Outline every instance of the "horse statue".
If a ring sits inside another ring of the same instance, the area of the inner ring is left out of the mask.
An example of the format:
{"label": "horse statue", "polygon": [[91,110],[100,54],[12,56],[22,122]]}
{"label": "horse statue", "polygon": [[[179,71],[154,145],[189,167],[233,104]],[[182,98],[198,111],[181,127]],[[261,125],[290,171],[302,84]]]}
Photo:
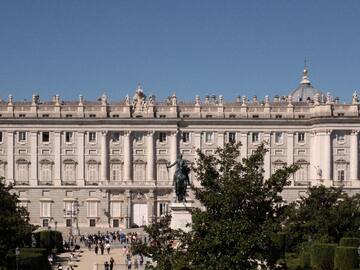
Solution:
{"label": "horse statue", "polygon": [[190,170],[186,163],[186,161],[182,159],[182,154],[178,154],[177,160],[173,163],[169,165],[167,165],[167,168],[170,168],[176,165],[176,170],[173,177],[173,184],[175,188],[176,197],[178,202],[186,202],[186,193],[187,185],[189,185],[190,184],[189,175]]}

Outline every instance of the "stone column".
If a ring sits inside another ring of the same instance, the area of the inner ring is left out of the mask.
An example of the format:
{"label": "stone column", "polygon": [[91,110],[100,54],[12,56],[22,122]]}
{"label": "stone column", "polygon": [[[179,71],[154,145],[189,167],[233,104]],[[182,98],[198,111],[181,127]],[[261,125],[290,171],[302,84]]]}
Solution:
{"label": "stone column", "polygon": [[309,147],[310,154],[310,169],[310,181],[313,181],[318,179],[317,172],[317,166],[319,166],[317,156],[317,152],[321,150],[315,148],[318,146],[316,142],[316,132],[311,132],[310,134],[309,132],[310,148]]}
{"label": "stone column", "polygon": [[30,184],[31,186],[35,186],[38,185],[38,157],[37,153],[38,145],[38,132],[36,131],[34,132],[30,132],[29,140],[30,146],[30,154],[31,158],[30,171]]}
{"label": "stone column", "polygon": [[263,137],[263,141],[266,143],[265,148],[268,150],[265,154],[264,159],[264,178],[267,179],[271,176],[271,161],[270,157],[271,145],[271,134],[269,133],[264,133]]}
{"label": "stone column", "polygon": [[[175,160],[176,162],[178,151],[177,142],[177,138],[178,132],[176,129],[176,131],[172,131],[171,133],[169,142],[170,146],[170,161],[172,164]],[[172,177],[174,174],[176,169],[176,165],[169,169],[170,181],[172,182],[173,177]]]}
{"label": "stone column", "polygon": [[[358,135],[359,131],[355,130],[354,129],[351,133],[350,140],[350,179],[351,181],[358,180]],[[354,185],[357,183],[352,182],[352,185]]]}
{"label": "stone column", "polygon": [[154,131],[149,131],[148,133],[147,131],[146,142],[147,151],[146,156],[147,156],[146,177],[146,181],[154,181],[154,165],[155,157],[154,152],[155,154],[154,147]]}
{"label": "stone column", "polygon": [[54,134],[54,185],[57,186],[61,186],[61,143],[61,132],[59,131],[55,131]]}
{"label": "stone column", "polygon": [[225,133],[222,131],[218,131],[217,134],[217,140],[218,138],[217,143],[218,147],[222,148],[224,147],[225,139]]}
{"label": "stone column", "polygon": [[124,165],[124,181],[130,181],[132,180],[131,173],[132,164],[131,151],[131,132],[129,131],[125,131],[123,135],[123,157]]}
{"label": "stone column", "polygon": [[240,138],[241,143],[240,154],[241,159],[243,158],[247,158],[248,152],[248,134],[246,131],[245,133],[241,133]]}
{"label": "stone column", "polygon": [[151,225],[154,220],[155,215],[154,214],[155,206],[154,208],[155,202],[154,197],[154,190],[152,189],[150,189],[148,193],[147,200],[148,215],[148,219],[147,223]]}
{"label": "stone column", "polygon": [[13,131],[9,131],[8,133],[7,131],[7,183],[13,183],[14,181],[14,133]]}
{"label": "stone column", "polygon": [[104,184],[108,181],[107,166],[108,149],[107,144],[107,131],[102,131],[101,134],[101,178],[100,178],[104,183]]}
{"label": "stone column", "polygon": [[201,149],[201,132],[193,132],[194,143],[193,146],[196,152],[197,149]]}
{"label": "stone column", "polygon": [[329,130],[327,130],[323,132],[321,137],[322,137],[321,141],[319,142],[323,148],[321,152],[321,160],[323,163],[323,177],[325,181],[328,181],[332,180],[331,177],[332,173],[331,172],[332,165],[331,167],[331,131]]}
{"label": "stone column", "polygon": [[84,140],[85,133],[81,131],[79,131],[78,133],[77,131],[78,155],[78,162],[77,166],[78,171],[77,176],[77,185],[80,186],[84,186],[85,184],[85,179],[84,175],[85,163],[84,151],[85,145],[84,147],[85,138]]}
{"label": "stone column", "polygon": [[[287,164],[290,165],[294,163],[294,135],[291,131],[290,133],[287,133]],[[293,175],[290,175],[289,179],[291,180],[291,185],[294,185],[293,179]]]}
{"label": "stone column", "polygon": [[130,228],[131,226],[131,192],[130,190],[126,190],[125,192],[126,208],[125,225],[126,228]]}

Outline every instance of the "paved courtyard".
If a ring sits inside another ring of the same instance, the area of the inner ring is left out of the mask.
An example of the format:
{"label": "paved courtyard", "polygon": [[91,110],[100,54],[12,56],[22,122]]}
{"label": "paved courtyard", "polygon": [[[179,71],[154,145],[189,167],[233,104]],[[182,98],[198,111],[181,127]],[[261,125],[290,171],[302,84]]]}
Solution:
{"label": "paved courtyard", "polygon": [[[90,250],[83,248],[78,252],[72,253],[75,254],[74,259],[70,259],[71,256],[70,253],[64,253],[60,255],[61,260],[60,262],[63,266],[63,270],[70,269],[70,265],[72,265],[73,269],[82,270],[105,270],[104,264],[107,260],[109,262],[112,256],[115,262],[113,270],[123,270],[127,268],[125,261],[125,256],[122,248],[117,247],[112,249],[111,249],[109,256],[106,251],[103,255],[95,255],[94,249]],[[144,266],[136,268],[133,265],[131,269],[139,269],[139,270],[144,269]],[[58,269],[59,261],[54,265],[53,269]]]}

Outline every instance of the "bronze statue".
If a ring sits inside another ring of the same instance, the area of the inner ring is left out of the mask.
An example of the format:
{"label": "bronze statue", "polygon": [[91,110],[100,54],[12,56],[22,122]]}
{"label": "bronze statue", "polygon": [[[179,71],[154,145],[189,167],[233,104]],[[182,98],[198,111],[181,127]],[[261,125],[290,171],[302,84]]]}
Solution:
{"label": "bronze statue", "polygon": [[189,175],[190,170],[186,163],[186,161],[182,159],[182,154],[178,154],[177,160],[173,163],[167,166],[167,168],[170,168],[176,165],[176,170],[173,177],[173,184],[175,187],[175,191],[178,202],[185,202],[186,200],[186,193],[187,185],[189,185],[190,184]]}

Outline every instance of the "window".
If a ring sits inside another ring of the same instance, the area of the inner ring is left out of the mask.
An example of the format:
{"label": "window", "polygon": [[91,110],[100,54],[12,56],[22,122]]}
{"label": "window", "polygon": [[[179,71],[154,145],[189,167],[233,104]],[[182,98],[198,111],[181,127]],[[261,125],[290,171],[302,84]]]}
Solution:
{"label": "window", "polygon": [[210,115],[206,115],[206,118],[212,118],[214,116]]}
{"label": "window", "polygon": [[96,225],[96,220],[94,219],[90,219],[89,222],[89,226],[91,227],[95,227]]}
{"label": "window", "polygon": [[74,163],[70,163],[68,164],[64,164],[64,181],[67,182],[74,182],[75,180],[75,165]]}
{"label": "window", "polygon": [[188,143],[190,140],[190,133],[188,132],[183,132],[182,135],[182,142],[184,143]]}
{"label": "window", "polygon": [[72,114],[66,114],[66,118],[72,118]]}
{"label": "window", "polygon": [[65,132],[65,142],[67,143],[71,143],[73,140],[73,132]]}
{"label": "window", "polygon": [[119,163],[112,163],[111,166],[111,180],[116,181],[122,180],[121,179],[121,164]]}
{"label": "window", "polygon": [[309,164],[305,162],[297,163],[298,166],[299,164],[299,168],[295,173],[295,178],[294,180],[299,182],[303,182],[308,181],[308,171]]}
{"label": "window", "polygon": [[337,171],[337,180],[340,181],[344,181],[345,179],[345,170],[341,169]]}
{"label": "window", "polygon": [[275,132],[275,143],[279,144],[283,143],[283,132]]}
{"label": "window", "polygon": [[48,227],[49,225],[49,220],[47,219],[43,219],[42,222],[42,226],[44,227]]}
{"label": "window", "polygon": [[98,217],[98,202],[96,201],[90,201],[92,202],[87,202],[87,216],[90,217]]}
{"label": "window", "polygon": [[41,181],[47,182],[51,182],[51,164],[49,163],[47,164],[41,164],[41,171],[40,175]]}
{"label": "window", "polygon": [[115,118],[119,118],[119,114],[115,114],[111,117]]}
{"label": "window", "polygon": [[99,180],[98,177],[98,164],[96,163],[91,163],[89,164],[88,165],[88,181],[93,182],[97,182]]}
{"label": "window", "polygon": [[28,171],[28,163],[23,162],[18,164],[18,168],[17,173],[18,171],[17,179],[15,180],[22,182],[27,182],[29,180]]}
{"label": "window", "polygon": [[119,219],[113,219],[113,227],[115,228],[119,227]]}
{"label": "window", "polygon": [[144,181],[145,179],[145,163],[139,162],[134,164],[134,181]]}
{"label": "window", "polygon": [[236,118],[236,115],[232,114],[231,115],[230,113],[229,118]]}
{"label": "window", "polygon": [[144,142],[144,138],[143,133],[137,132],[136,132],[134,136],[134,138],[137,144],[140,144]]}
{"label": "window", "polygon": [[259,133],[257,132],[253,132],[252,135],[252,141],[253,143],[258,142],[259,142]]}
{"label": "window", "polygon": [[120,138],[120,133],[118,132],[112,132],[111,135],[111,140],[114,142],[119,142]]}
{"label": "window", "polygon": [[168,176],[168,172],[167,165],[166,163],[159,163],[157,167],[157,179],[160,181],[165,181],[169,180]]}
{"label": "window", "polygon": [[344,115],[344,113],[338,113],[337,116],[339,117],[343,117]]}
{"label": "window", "polygon": [[189,118],[191,116],[187,114],[185,114],[184,113],[183,118]]}
{"label": "window", "polygon": [[158,205],[158,213],[159,217],[165,216],[168,212],[168,203],[166,202],[159,202]]}
{"label": "window", "polygon": [[89,132],[89,136],[88,134],[89,138],[89,142],[95,142],[96,140],[96,132]]}
{"label": "window", "polygon": [[19,114],[19,118],[25,118],[27,116],[24,114]]}
{"label": "window", "polygon": [[42,142],[49,142],[50,140],[50,136],[49,132],[42,132]]}
{"label": "window", "polygon": [[158,117],[162,118],[166,118],[166,115],[161,115]]}
{"label": "window", "polygon": [[236,141],[236,133],[234,132],[229,132],[228,135],[228,142],[231,143],[235,143]]}
{"label": "window", "polygon": [[89,118],[96,118],[96,114],[91,114],[90,113]]}
{"label": "window", "polygon": [[45,118],[49,118],[49,114],[43,114],[42,117]]}
{"label": "window", "polygon": [[71,227],[72,225],[72,220],[70,219],[66,219],[66,227]]}
{"label": "window", "polygon": [[281,119],[282,117],[282,115],[275,115],[276,120],[277,119]]}
{"label": "window", "polygon": [[299,132],[298,135],[298,142],[301,143],[305,142],[305,133],[303,132]]}
{"label": "window", "polygon": [[205,132],[205,143],[212,143],[214,138],[214,133],[212,132]]}
{"label": "window", "polygon": [[41,217],[51,217],[51,202],[41,202],[41,214],[40,212]]}
{"label": "window", "polygon": [[253,115],[252,118],[259,118],[259,115]]}
{"label": "window", "polygon": [[20,131],[19,134],[18,141],[21,142],[25,142],[26,140],[26,132],[24,131]]}
{"label": "window", "polygon": [[161,132],[159,134],[159,142],[166,142],[166,136],[167,138],[166,133],[162,132]]}
{"label": "window", "polygon": [[336,140],[339,142],[344,142],[345,140],[345,135],[343,134],[336,134]]}
{"label": "window", "polygon": [[345,149],[337,149],[337,155],[345,155]]}
{"label": "window", "polygon": [[298,115],[299,120],[300,119],[304,119],[305,117],[305,115]]}
{"label": "window", "polygon": [[117,201],[115,201],[110,203],[110,209],[111,217],[114,218],[120,218],[121,216],[121,202]]}

